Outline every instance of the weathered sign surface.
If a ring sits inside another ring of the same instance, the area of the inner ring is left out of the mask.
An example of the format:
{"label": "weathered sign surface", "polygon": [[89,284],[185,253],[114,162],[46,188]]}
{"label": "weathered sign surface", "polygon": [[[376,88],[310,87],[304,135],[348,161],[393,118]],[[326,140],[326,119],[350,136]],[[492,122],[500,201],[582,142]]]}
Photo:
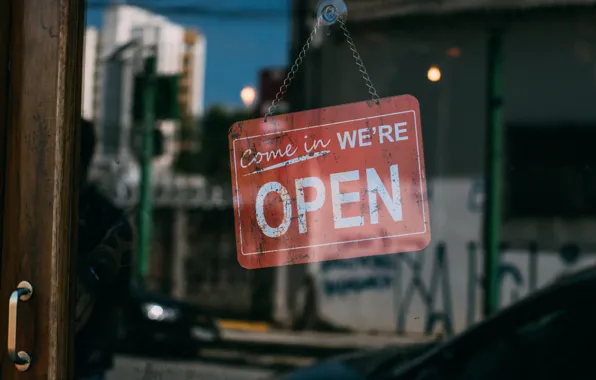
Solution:
{"label": "weathered sign surface", "polygon": [[230,130],[229,137],[237,242],[238,263],[248,269],[421,250],[430,243],[430,226],[418,101],[410,95],[380,99],[380,104],[362,102],[270,117],[266,121],[262,118],[235,123]]}

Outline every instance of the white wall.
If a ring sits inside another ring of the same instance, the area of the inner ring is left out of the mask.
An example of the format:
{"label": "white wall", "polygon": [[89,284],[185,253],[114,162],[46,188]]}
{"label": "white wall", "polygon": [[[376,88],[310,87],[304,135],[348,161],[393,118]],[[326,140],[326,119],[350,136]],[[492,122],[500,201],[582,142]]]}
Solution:
{"label": "white wall", "polygon": [[87,28],[85,32],[84,39],[83,68],[82,107],[82,117],[89,120],[93,120],[95,115],[95,74],[97,67],[96,62],[97,58],[98,40],[99,35],[97,29],[93,28]]}

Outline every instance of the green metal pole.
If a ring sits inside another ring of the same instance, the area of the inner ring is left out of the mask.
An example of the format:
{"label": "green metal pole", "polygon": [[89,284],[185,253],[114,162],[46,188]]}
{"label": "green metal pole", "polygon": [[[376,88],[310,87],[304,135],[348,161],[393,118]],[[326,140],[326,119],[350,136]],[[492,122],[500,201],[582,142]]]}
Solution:
{"label": "green metal pole", "polygon": [[494,313],[499,308],[499,293],[500,235],[502,204],[502,180],[504,128],[503,124],[502,107],[502,50],[501,33],[498,29],[490,32],[488,47],[488,81],[487,92],[488,127],[487,134],[485,183],[486,191],[484,219],[484,244],[485,248],[484,267],[485,280],[484,315],[488,316]]}
{"label": "green metal pole", "polygon": [[155,127],[155,108],[156,88],[156,56],[151,56],[145,60],[145,69],[144,74],[145,84],[143,94],[143,126],[142,143],[141,166],[140,206],[139,219],[138,262],[137,268],[139,280],[144,284],[149,271],[149,261],[151,242],[152,216],[152,196],[151,165],[153,154],[154,143],[153,138],[153,131]]}

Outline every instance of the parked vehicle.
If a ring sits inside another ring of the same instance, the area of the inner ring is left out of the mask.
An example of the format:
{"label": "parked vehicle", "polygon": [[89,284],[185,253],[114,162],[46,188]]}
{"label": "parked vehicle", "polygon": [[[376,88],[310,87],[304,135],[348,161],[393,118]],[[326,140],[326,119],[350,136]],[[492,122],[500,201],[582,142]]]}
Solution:
{"label": "parked vehicle", "polygon": [[342,355],[296,371],[275,379],[281,380],[326,379],[332,380],[336,379],[341,380],[358,380],[369,379],[369,375],[374,373],[388,363],[405,363],[435,347],[439,342],[427,342],[427,343],[404,345],[405,346],[391,346],[383,348],[364,350]]}
{"label": "parked vehicle", "polygon": [[594,322],[596,315],[596,266],[565,277],[505,309],[446,342],[424,347],[408,356],[404,356],[402,351],[391,348],[356,354],[331,360],[285,375],[284,380],[320,379],[365,380],[437,380],[441,379],[466,380],[525,380],[530,379],[553,380],[565,379],[569,380],[596,379],[596,368],[591,361],[596,353],[596,326]]}
{"label": "parked vehicle", "polygon": [[189,303],[178,301],[165,296],[132,288],[130,300],[122,314],[120,333],[120,345],[122,350],[129,351],[142,351],[146,349],[156,349],[162,352],[182,357],[195,357],[201,348],[217,345],[221,342],[221,335],[216,321],[210,314],[198,307]]}

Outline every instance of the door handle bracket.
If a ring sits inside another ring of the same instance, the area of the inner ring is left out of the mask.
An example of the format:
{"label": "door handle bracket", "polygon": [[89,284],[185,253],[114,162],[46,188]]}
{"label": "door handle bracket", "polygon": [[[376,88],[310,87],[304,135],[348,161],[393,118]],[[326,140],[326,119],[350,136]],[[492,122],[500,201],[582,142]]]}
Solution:
{"label": "door handle bracket", "polygon": [[23,281],[18,284],[17,289],[13,291],[10,297],[9,302],[8,338],[7,347],[8,345],[8,354],[17,369],[22,372],[29,369],[31,362],[31,357],[26,351],[16,351],[18,305],[19,301],[26,301],[30,299],[33,293],[33,287],[28,281]]}

